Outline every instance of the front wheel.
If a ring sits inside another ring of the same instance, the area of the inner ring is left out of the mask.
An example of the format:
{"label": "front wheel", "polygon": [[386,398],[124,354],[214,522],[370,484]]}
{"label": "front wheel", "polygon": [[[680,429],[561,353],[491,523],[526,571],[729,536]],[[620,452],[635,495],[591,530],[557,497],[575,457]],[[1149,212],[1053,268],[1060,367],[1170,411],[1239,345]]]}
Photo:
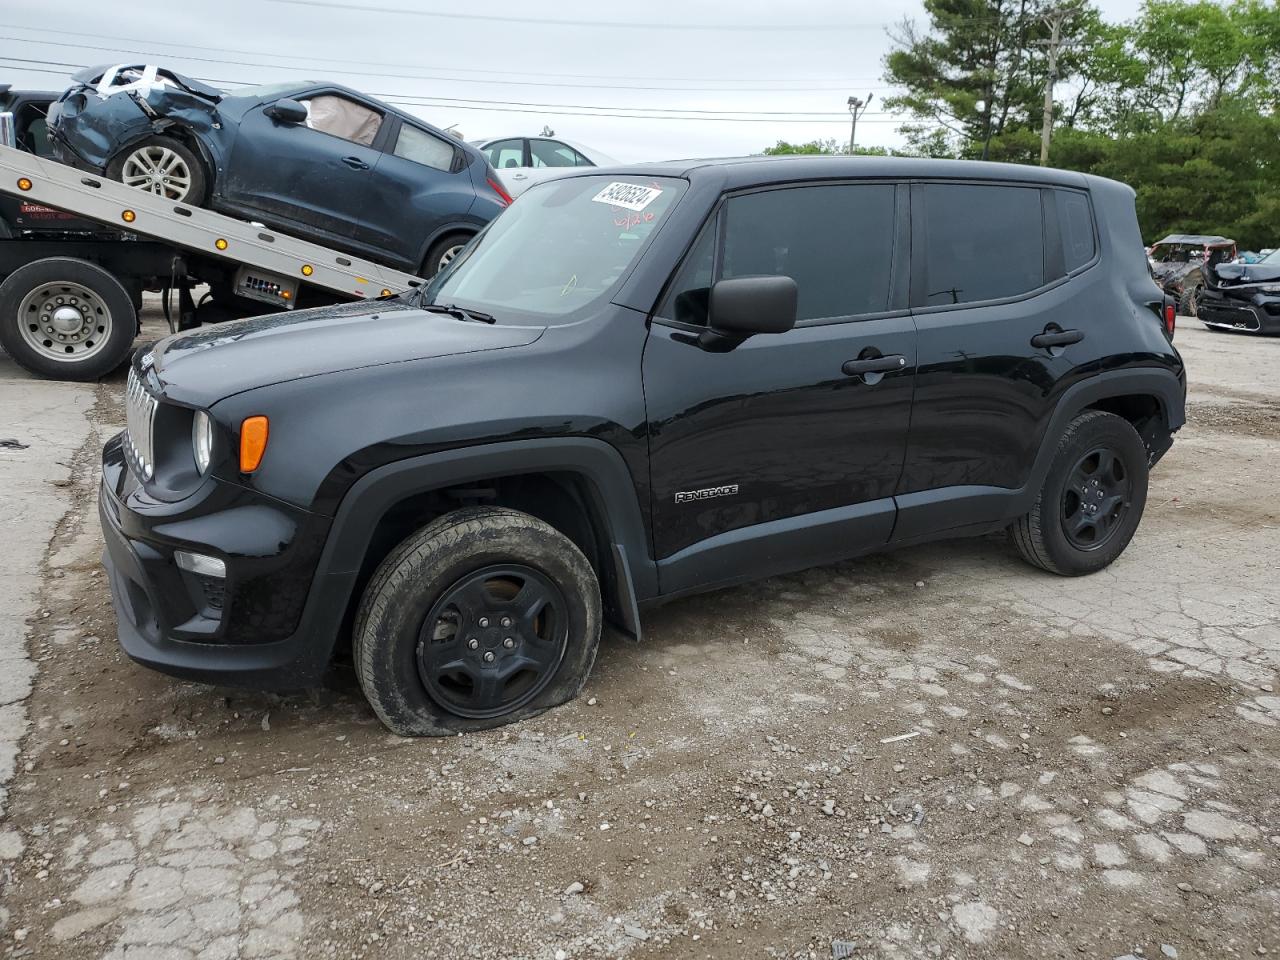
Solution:
{"label": "front wheel", "polygon": [[569,700],[582,689],[596,656],[601,628],[601,605],[598,581],[587,559],[569,539],[544,522],[509,508],[466,508],[444,515],[407,538],[381,563],[367,587],[356,620],[353,645],[356,671],[363,691],[382,723],[401,736],[445,735],[493,727],[530,717]]}
{"label": "front wheel", "polygon": [[207,188],[207,179],[203,163],[188,146],[175,138],[164,136],[150,136],[127,148],[109,162],[106,169],[107,176],[129,186],[149,192],[169,200],[199,206],[204,202]]}
{"label": "front wheel", "polygon": [[1190,289],[1185,292],[1179,302],[1178,311],[1182,316],[1197,317],[1202,291],[1201,285],[1193,285]]}
{"label": "front wheel", "polygon": [[129,355],[139,325],[131,296],[115,277],[94,263],[72,258],[53,257],[25,264],[0,283],[0,344],[13,360],[28,371],[45,378],[76,381],[93,381],[115,370]]}
{"label": "front wheel", "polygon": [[1012,538],[1023,558],[1034,565],[1066,577],[1094,573],[1109,565],[1123,552],[1138,527],[1145,505],[1148,486],[1148,461],[1146,448],[1134,427],[1120,416],[1091,409],[1076,417],[1065,430],[1046,478],[1031,510],[1011,527]]}

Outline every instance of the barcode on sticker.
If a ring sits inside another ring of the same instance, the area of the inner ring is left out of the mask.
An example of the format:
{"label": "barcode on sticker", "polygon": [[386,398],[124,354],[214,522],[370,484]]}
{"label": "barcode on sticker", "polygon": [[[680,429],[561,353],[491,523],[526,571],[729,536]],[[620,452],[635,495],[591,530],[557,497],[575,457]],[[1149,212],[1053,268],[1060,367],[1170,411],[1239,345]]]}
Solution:
{"label": "barcode on sticker", "polygon": [[613,182],[604,188],[591,199],[595,202],[599,202],[635,211],[641,211],[662,193],[661,189],[622,182]]}

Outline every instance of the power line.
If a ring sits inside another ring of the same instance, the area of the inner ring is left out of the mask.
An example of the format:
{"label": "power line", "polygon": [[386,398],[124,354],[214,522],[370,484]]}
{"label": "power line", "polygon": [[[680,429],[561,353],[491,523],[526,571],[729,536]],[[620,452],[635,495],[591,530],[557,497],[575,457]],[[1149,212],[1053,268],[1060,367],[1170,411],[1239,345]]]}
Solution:
{"label": "power line", "polygon": [[[196,49],[206,53],[227,53],[237,55],[308,61],[317,64],[338,64],[413,68],[416,64],[379,61],[363,61],[346,58],[322,58],[267,51],[211,47],[192,47],[192,45],[152,39],[149,44],[155,45]],[[826,82],[858,85],[879,77],[840,78],[822,77],[775,77],[755,76],[748,78],[663,76],[668,80],[675,82],[779,83]],[[558,77],[573,79],[627,80],[649,80],[653,75],[640,76],[518,71],[441,65],[435,69],[457,73],[479,73],[546,78]],[[71,36],[135,44],[136,38],[46,28],[9,25],[9,29],[16,29],[34,33],[45,33],[55,36]],[[77,46],[59,41],[34,38],[12,38],[29,42],[63,46]],[[124,48],[85,45],[85,49],[119,50]],[[184,59],[197,59],[185,54],[162,53],[156,56],[174,56]],[[272,64],[289,68],[288,64]]]}
{"label": "power line", "polygon": [[[745,119],[754,122],[787,122],[808,123],[827,122],[835,118],[844,119],[842,114],[831,112],[761,111],[739,111],[715,108],[702,109],[549,103],[501,100],[452,98],[398,93],[374,93],[368,95],[392,104],[438,108],[469,109],[495,109],[499,106],[536,109],[514,109],[506,112],[539,113],[559,110],[559,115],[624,117],[633,116],[651,119],[712,120],[727,120]],[[75,68],[75,64],[0,56],[0,60],[15,61],[29,71],[61,75],[60,71],[24,66],[28,64],[47,64]],[[251,85],[238,81],[201,77],[195,77],[203,82],[220,85]],[[771,116],[791,119],[770,121]],[[879,122],[899,122],[893,119]],[[863,122],[877,122],[869,119]]]}
{"label": "power line", "polygon": [[609,29],[686,31],[695,32],[793,32],[826,33],[834,31],[867,30],[884,30],[890,25],[884,23],[816,24],[663,23],[654,21],[618,21],[550,19],[541,17],[519,17],[417,10],[400,7],[358,6],[332,0],[267,0],[273,3],[304,6],[309,9],[330,8],[363,15],[373,13],[392,14],[475,22],[498,22],[553,27],[565,26]]}
{"label": "power line", "polygon": [[[449,98],[417,97],[411,94],[369,94],[391,105],[448,110],[563,116],[682,121],[793,124],[843,123],[843,116],[832,114],[840,120],[818,118],[798,119],[792,114],[781,116],[726,116],[724,111],[702,111],[703,115],[691,115],[647,112],[615,112],[621,110],[643,111],[660,111],[668,108],[632,108],[609,106],[563,109],[566,105],[549,104],[544,106],[533,104],[501,106],[495,104],[516,103],[509,101],[469,101],[455,102]],[[64,76],[61,71],[26,64],[42,64],[78,68],[77,64],[30,60],[0,56],[0,60],[15,61],[19,68],[32,72]],[[210,84],[250,85],[241,82],[199,77],[194,78]],[[862,121],[866,123],[902,123],[901,118],[876,118]]]}
{"label": "power line", "polygon": [[[702,87],[693,89],[683,86],[645,86],[571,83],[450,77],[433,74],[407,73],[378,73],[330,68],[331,72],[348,76],[429,80],[439,82],[494,85],[509,85],[533,87],[572,88],[699,93],[697,92],[795,92],[799,93],[843,91],[847,86],[815,87],[809,88],[791,87],[783,91],[773,87]],[[173,54],[158,54],[146,51],[18,37],[0,36],[1,40],[43,45],[121,53],[150,58],[175,57]],[[281,69],[279,64],[217,59],[182,54],[178,59],[202,63],[251,67],[261,69]]]}

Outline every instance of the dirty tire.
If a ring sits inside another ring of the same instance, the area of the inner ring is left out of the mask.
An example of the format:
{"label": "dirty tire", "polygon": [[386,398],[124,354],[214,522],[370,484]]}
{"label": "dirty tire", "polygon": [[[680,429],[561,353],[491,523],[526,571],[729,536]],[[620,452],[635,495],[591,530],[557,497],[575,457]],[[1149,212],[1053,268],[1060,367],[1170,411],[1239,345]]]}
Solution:
{"label": "dirty tire", "polygon": [[[30,372],[44,378],[79,382],[96,380],[112,372],[128,358],[138,329],[137,315],[131,295],[114,276],[95,264],[74,258],[50,257],[27,264],[14,271],[0,285],[0,345],[13,361]],[[60,283],[74,284],[92,293],[109,318],[109,327],[104,334],[104,341],[89,355],[64,359],[57,357],[53,348],[32,341],[24,332],[28,318],[21,316],[23,303],[45,287],[53,287]]]}
{"label": "dirty tire", "polygon": [[151,135],[127,147],[109,161],[106,168],[106,175],[113,180],[125,182],[125,166],[131,156],[144,152],[166,157],[165,150],[176,156],[190,174],[185,189],[166,189],[157,184],[155,189],[139,185],[137,189],[142,189],[174,201],[196,206],[203,206],[207,196],[209,181],[204,163],[191,148],[176,138],[158,135]]}
{"label": "dirty tire", "polygon": [[1202,287],[1198,284],[1193,286],[1179,299],[1178,306],[1178,313],[1183,316],[1193,317],[1197,317]]}
{"label": "dirty tire", "polygon": [[437,241],[430,247],[424,259],[420,274],[423,279],[431,279],[446,265],[445,258],[452,251],[449,260],[464,246],[472,239],[471,235],[465,234],[452,234]]}
{"label": "dirty tire", "polygon": [[[1148,487],[1148,456],[1144,444],[1133,426],[1121,417],[1102,411],[1088,410],[1076,417],[1068,426],[1060,440],[1048,473],[1031,510],[1010,527],[1011,538],[1025,561],[1048,571],[1062,576],[1080,576],[1104,569],[1123,552],[1138,527],[1145,505]],[[1105,541],[1091,549],[1082,549],[1068,538],[1062,518],[1073,468],[1098,447],[1110,449],[1121,459],[1131,484],[1128,506]]]}
{"label": "dirty tire", "polygon": [[[353,651],[358,681],[378,717],[392,732],[404,736],[442,736],[495,727],[531,717],[574,698],[584,685],[595,659],[601,631],[601,601],[598,580],[584,554],[566,537],[541,520],[511,509],[498,507],[463,508],[436,519],[404,540],[382,561],[365,590],[354,626]],[[500,716],[478,717],[459,716],[431,694],[419,669],[419,640],[427,616],[446,593],[470,574],[501,564],[520,564],[546,576],[562,593],[568,634],[563,654],[546,685],[531,700]]]}

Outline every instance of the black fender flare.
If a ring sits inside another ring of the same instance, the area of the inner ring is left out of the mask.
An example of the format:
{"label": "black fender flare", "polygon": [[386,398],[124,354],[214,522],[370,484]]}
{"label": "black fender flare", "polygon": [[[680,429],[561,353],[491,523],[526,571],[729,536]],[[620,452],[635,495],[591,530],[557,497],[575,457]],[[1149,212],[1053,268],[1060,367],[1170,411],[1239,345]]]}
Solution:
{"label": "black fender flare", "polygon": [[1151,367],[1104,371],[1075,384],[1062,394],[1044,433],[1028,482],[1023,489],[1032,502],[1044,481],[1056,452],[1058,441],[1071,421],[1086,409],[1104,400],[1127,396],[1151,396],[1158,402],[1170,433],[1177,431],[1185,424],[1185,381],[1168,368]]}
{"label": "black fender flare", "polygon": [[319,605],[340,602],[328,615],[341,619],[378,522],[394,505],[406,498],[450,486],[521,474],[568,473],[583,479],[594,521],[603,525],[602,538],[609,546],[611,567],[601,589],[613,592],[611,599],[623,627],[640,639],[638,603],[658,594],[657,567],[651,556],[648,536],[634,480],[620,453],[605,441],[581,436],[543,439],[510,441],[464,447],[400,460],[370,471],[353,484],[339,503],[319,564],[315,588],[323,581],[322,597],[313,592],[311,599]]}

